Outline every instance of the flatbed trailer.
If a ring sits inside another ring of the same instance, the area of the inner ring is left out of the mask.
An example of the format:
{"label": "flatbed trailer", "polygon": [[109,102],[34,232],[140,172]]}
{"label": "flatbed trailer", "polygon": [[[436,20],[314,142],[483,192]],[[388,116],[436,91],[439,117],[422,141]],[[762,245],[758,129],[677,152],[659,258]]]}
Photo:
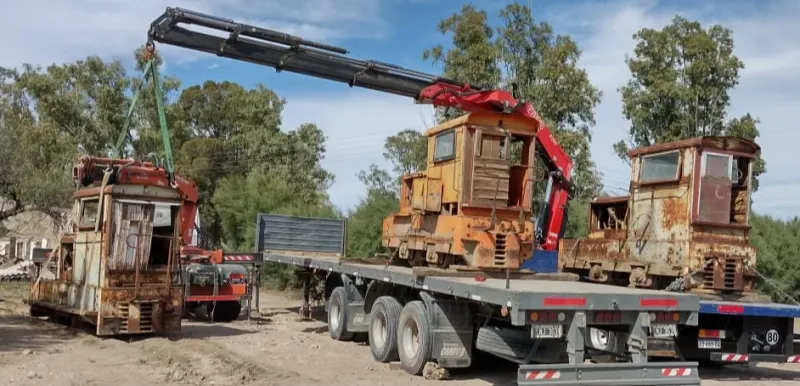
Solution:
{"label": "flatbed trailer", "polygon": [[[348,261],[344,258],[344,221],[260,214],[258,222],[257,243],[265,261],[294,266],[308,278],[315,275],[323,280],[330,336],[338,340],[349,340],[366,333],[374,359],[383,362],[400,360],[404,371],[419,375],[429,361],[445,368],[470,367],[476,349],[519,363],[517,378],[518,385],[551,384],[634,385],[700,385],[695,362],[648,362],[647,341],[650,336],[676,336],[679,328],[697,324],[699,303],[697,296],[579,282],[486,278],[479,275],[475,277],[416,277],[409,267]],[[624,351],[614,354],[625,363],[585,363],[595,352],[588,349],[585,340],[587,329],[595,326],[625,332]],[[308,304],[310,283],[305,280],[304,307]]]}

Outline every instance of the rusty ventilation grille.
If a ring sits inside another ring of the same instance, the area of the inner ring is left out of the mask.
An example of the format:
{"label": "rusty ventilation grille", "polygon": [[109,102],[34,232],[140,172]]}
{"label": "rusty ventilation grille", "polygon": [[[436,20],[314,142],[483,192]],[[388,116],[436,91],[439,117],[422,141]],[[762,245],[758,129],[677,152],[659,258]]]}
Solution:
{"label": "rusty ventilation grille", "polygon": [[506,261],[506,239],[507,235],[499,233],[494,236],[496,237],[495,242],[495,256],[494,261],[495,265],[505,265]]}
{"label": "rusty ventilation grille", "polygon": [[130,307],[138,307],[140,316],[139,323],[139,328],[138,332],[153,332],[153,316],[155,305],[153,302],[148,302],[144,303],[122,303],[118,306],[121,313],[122,322],[121,323],[121,332],[128,332],[128,323],[130,312]]}
{"label": "rusty ventilation grille", "polygon": [[707,261],[704,271],[704,288],[718,290],[735,290],[736,286],[735,284],[737,260],[732,258],[724,258],[726,259],[721,259],[724,265],[721,273],[723,274],[721,286],[719,285],[715,285],[715,271],[716,265],[714,261],[709,262]]}

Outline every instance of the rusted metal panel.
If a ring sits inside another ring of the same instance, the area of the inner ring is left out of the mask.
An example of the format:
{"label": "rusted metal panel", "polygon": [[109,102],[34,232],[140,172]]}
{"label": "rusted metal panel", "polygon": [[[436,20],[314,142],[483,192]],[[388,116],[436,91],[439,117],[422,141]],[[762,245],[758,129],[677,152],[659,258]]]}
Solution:
{"label": "rusted metal panel", "polygon": [[604,196],[596,198],[591,202],[601,204],[608,204],[625,203],[629,201],[630,195],[626,195],[624,196]]}
{"label": "rusted metal panel", "polygon": [[412,209],[423,210],[424,208],[425,197],[424,193],[425,187],[425,178],[418,178],[413,180],[412,185],[412,194],[411,205]]}
{"label": "rusted metal panel", "polygon": [[666,143],[661,143],[650,146],[637,148],[629,150],[627,154],[631,157],[678,149],[683,149],[696,147],[700,147],[739,152],[747,154],[754,154],[760,151],[760,147],[754,142],[740,138],[732,137],[725,137],[706,136],[702,137],[698,137]]}
{"label": "rusted metal panel", "polygon": [[425,194],[425,210],[431,212],[440,212],[442,208],[442,180],[437,179],[427,178],[427,184]]}

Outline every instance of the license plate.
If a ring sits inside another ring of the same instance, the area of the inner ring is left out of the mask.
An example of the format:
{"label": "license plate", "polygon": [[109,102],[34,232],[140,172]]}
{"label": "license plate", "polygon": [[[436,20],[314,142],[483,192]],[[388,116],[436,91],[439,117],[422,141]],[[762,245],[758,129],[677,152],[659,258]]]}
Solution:
{"label": "license plate", "polygon": [[561,338],[563,335],[563,325],[557,324],[551,325],[545,324],[543,325],[534,325],[532,328],[532,338],[545,339]]}
{"label": "license plate", "polygon": [[651,332],[652,336],[658,338],[677,337],[677,326],[674,324],[655,324],[651,326]]}
{"label": "license plate", "polygon": [[721,340],[719,339],[698,339],[698,348],[701,349],[721,349]]}

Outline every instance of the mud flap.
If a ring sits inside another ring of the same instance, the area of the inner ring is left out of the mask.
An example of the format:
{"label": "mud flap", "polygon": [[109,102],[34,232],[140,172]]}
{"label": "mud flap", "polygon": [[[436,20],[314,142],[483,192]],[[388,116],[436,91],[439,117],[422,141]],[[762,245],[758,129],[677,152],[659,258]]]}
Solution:
{"label": "mud flap", "polygon": [[584,384],[596,386],[655,385],[671,385],[699,386],[701,383],[698,375],[696,362],[661,362],[657,363],[622,363],[600,364],[583,364],[527,365],[519,367],[517,381],[518,386],[539,385],[575,385]]}
{"label": "mud flap", "polygon": [[346,323],[347,331],[354,332],[365,332],[369,331],[369,320],[364,311],[364,301],[353,302],[348,299],[347,308],[347,313],[348,319]]}
{"label": "mud flap", "polygon": [[423,292],[419,294],[425,304],[433,336],[431,358],[436,360],[441,367],[448,368],[465,368],[471,366],[473,336],[472,315],[466,302],[450,299],[435,298],[429,294]]}
{"label": "mud flap", "polygon": [[369,332],[369,319],[364,310],[364,296],[366,288],[358,277],[352,278],[348,275],[342,274],[341,276],[343,284],[347,297],[345,300],[347,307],[346,316],[347,314],[346,327],[347,331],[352,332]]}

